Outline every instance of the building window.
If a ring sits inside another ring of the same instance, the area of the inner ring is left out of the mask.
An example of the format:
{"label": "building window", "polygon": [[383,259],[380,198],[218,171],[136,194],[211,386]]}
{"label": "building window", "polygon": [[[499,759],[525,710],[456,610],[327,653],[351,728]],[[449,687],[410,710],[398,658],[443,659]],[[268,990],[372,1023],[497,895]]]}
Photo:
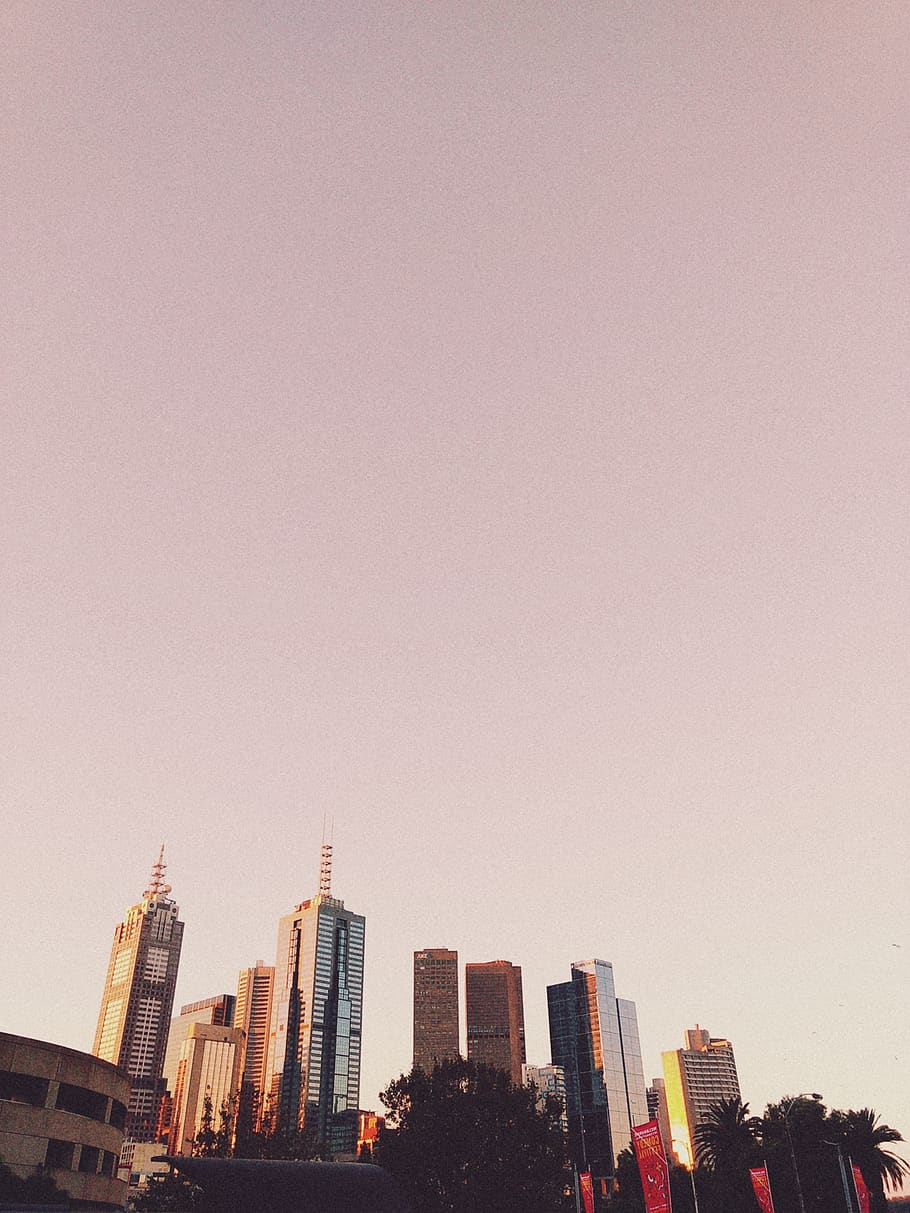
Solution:
{"label": "building window", "polygon": [[74,1142],[55,1139],[48,1139],[45,1158],[45,1166],[52,1169],[67,1170],[73,1170],[73,1158],[75,1146]]}
{"label": "building window", "polygon": [[56,1102],[56,1108],[105,1123],[107,1110],[107,1097],[101,1093],[71,1084],[61,1083],[58,1090]]}
{"label": "building window", "polygon": [[81,1149],[78,1171],[91,1174],[97,1174],[99,1161],[101,1152],[98,1148],[85,1145],[83,1145]]}
{"label": "building window", "polygon": [[109,1119],[109,1123],[114,1127],[121,1130],[125,1129],[127,1110],[126,1106],[119,1101],[112,1099]]}
{"label": "building window", "polygon": [[0,1069],[0,1100],[23,1103],[38,1107],[45,1107],[49,1086],[48,1079]]}
{"label": "building window", "polygon": [[105,1176],[113,1176],[117,1159],[115,1154],[109,1151],[104,1151],[101,1166],[101,1174]]}

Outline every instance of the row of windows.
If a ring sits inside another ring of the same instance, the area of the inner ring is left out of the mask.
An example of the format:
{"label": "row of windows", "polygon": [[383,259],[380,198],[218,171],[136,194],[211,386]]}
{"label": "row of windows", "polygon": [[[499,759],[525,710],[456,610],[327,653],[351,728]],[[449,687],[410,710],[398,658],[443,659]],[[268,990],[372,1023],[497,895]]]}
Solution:
{"label": "row of windows", "polygon": [[83,1144],[80,1149],[77,1143],[59,1139],[50,1139],[47,1144],[45,1159],[45,1166],[49,1168],[112,1176],[117,1160],[113,1153]]}
{"label": "row of windows", "polygon": [[[54,1108],[104,1123],[108,1123],[121,1130],[125,1127],[126,1107],[117,1100],[110,1099],[110,1109],[108,1113],[108,1097],[96,1091],[73,1084],[59,1083]],[[47,1106],[50,1079],[0,1069],[0,1099],[42,1108]]]}

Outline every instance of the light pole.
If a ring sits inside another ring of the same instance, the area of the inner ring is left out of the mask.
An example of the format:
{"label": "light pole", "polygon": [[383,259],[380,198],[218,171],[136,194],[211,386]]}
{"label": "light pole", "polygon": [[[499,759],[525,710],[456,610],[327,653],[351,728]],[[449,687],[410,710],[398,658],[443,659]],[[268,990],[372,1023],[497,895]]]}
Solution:
{"label": "light pole", "polygon": [[694,1209],[694,1213],[699,1213],[699,1207],[694,1173],[695,1169],[694,1163],[689,1169],[689,1171],[693,1195]]}
{"label": "light pole", "polygon": [[780,1107],[782,1111],[796,1184],[800,1213],[806,1213],[804,1200],[789,1120],[789,1116],[794,1105],[800,1101],[806,1099],[817,1101],[823,1097],[818,1093],[802,1093],[786,1101],[781,1101]]}
{"label": "light pole", "polygon": [[847,1177],[847,1171],[844,1160],[842,1147],[840,1143],[825,1140],[824,1144],[831,1146],[837,1150],[839,1166],[843,1189],[846,1203],[847,1213],[854,1213],[854,1208]]}

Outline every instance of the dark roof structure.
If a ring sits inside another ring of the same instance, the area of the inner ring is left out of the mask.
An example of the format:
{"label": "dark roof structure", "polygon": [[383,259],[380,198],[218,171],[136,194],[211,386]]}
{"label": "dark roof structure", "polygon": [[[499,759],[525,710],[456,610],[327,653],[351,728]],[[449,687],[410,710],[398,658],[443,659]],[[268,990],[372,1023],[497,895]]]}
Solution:
{"label": "dark roof structure", "polygon": [[184,1177],[202,1188],[218,1213],[414,1213],[390,1174],[375,1165],[352,1163],[333,1163],[203,1157],[161,1156]]}

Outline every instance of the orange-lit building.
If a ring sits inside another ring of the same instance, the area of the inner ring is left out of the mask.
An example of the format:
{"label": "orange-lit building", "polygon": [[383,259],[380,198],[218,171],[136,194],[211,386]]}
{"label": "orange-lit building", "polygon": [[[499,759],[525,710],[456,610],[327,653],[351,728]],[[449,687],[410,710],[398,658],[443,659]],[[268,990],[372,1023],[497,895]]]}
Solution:
{"label": "orange-lit building", "polygon": [[365,1149],[371,1153],[385,1122],[384,1117],[373,1111],[359,1111],[358,1155]]}

